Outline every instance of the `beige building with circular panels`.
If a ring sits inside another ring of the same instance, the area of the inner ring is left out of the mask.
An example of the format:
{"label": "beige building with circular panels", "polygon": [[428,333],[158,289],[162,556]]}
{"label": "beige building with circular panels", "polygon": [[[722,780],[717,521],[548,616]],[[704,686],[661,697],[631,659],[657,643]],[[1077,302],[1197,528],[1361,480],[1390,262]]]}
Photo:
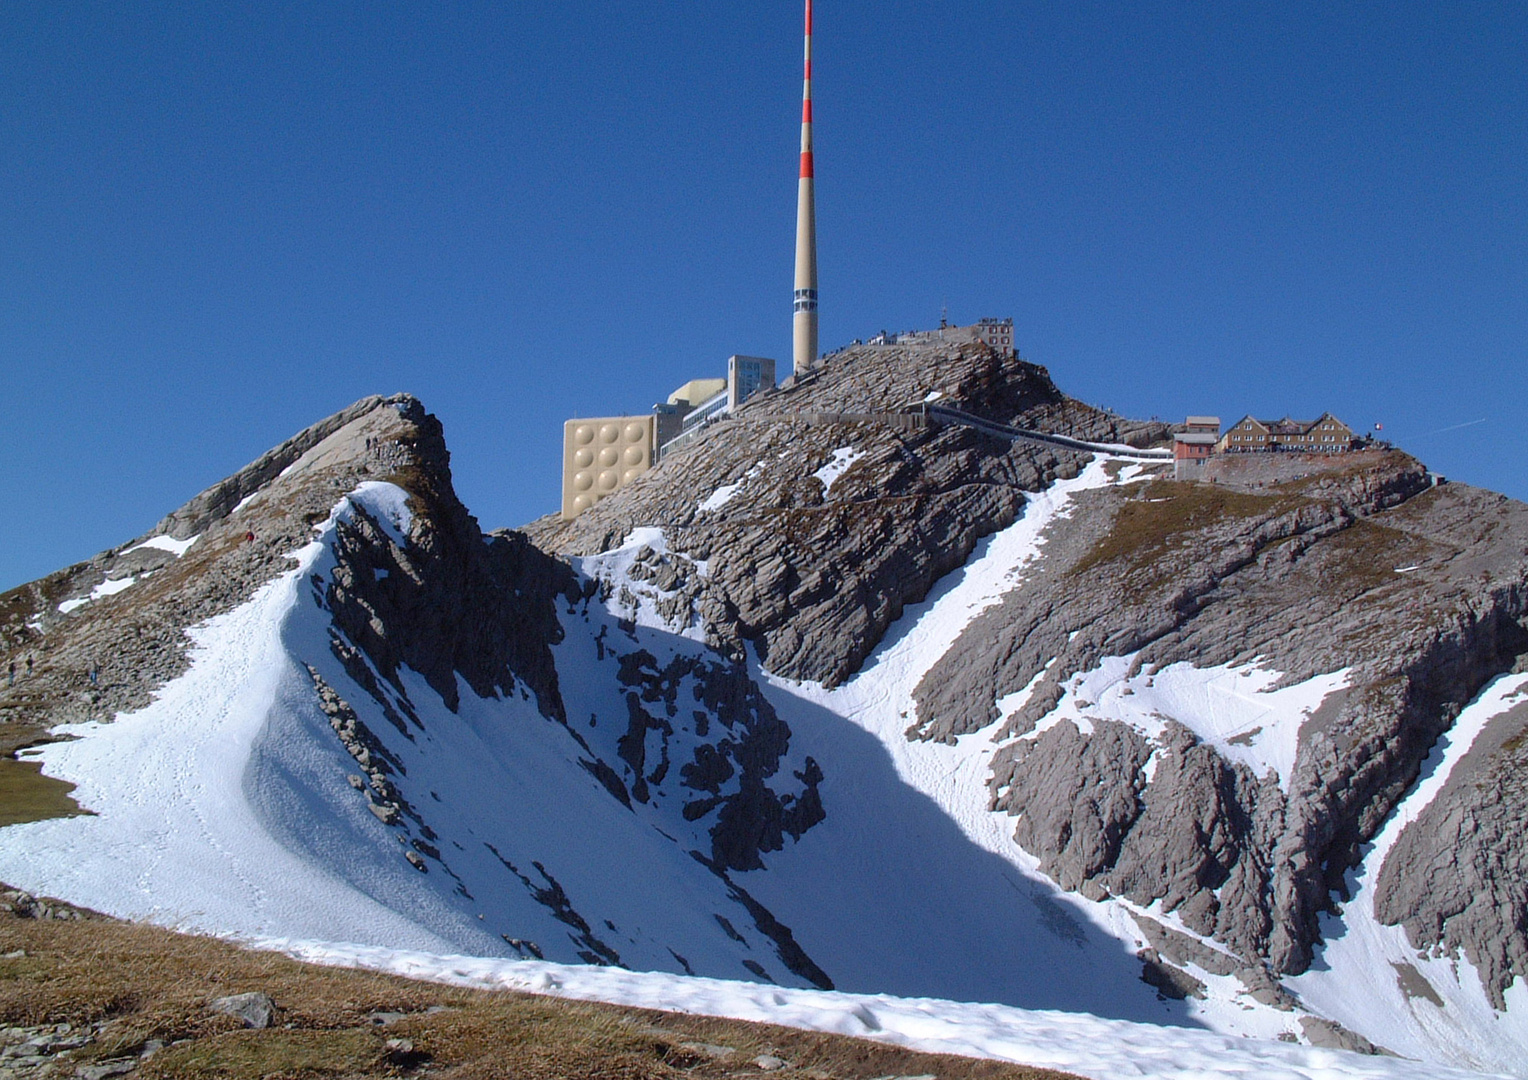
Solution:
{"label": "beige building with circular panels", "polygon": [[565,424],[562,515],[565,520],[571,520],[603,498],[626,486],[653,467],[655,460],[655,418],[648,415],[568,420]]}

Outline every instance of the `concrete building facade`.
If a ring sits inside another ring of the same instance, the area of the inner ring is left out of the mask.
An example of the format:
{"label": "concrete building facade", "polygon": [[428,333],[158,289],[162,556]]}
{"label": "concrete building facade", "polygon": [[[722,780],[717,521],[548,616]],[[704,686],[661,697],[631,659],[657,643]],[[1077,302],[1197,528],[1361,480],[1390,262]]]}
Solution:
{"label": "concrete building facade", "polygon": [[571,520],[604,498],[627,486],[654,466],[656,458],[656,426],[654,416],[627,416],[568,420],[565,424],[562,514],[564,520]]}
{"label": "concrete building facade", "polygon": [[728,360],[727,375],[728,407],[733,410],[757,392],[775,387],[776,365],[774,359],[733,354]]}
{"label": "concrete building facade", "polygon": [[1203,472],[1203,467],[1215,450],[1218,436],[1207,432],[1176,433],[1174,441],[1174,478],[1178,480],[1198,480]]}

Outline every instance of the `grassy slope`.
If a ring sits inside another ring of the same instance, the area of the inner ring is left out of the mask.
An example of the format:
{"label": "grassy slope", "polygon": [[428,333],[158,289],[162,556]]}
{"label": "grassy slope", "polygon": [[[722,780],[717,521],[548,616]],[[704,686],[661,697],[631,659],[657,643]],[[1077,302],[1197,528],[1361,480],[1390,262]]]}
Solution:
{"label": "grassy slope", "polygon": [[19,762],[11,758],[0,758],[0,827],[22,823],[76,815],[83,812],[69,795],[76,785],[41,774],[41,762]]}
{"label": "grassy slope", "polygon": [[[968,1058],[920,1054],[865,1040],[727,1020],[671,1014],[506,992],[468,991],[374,973],[305,965],[275,954],[248,951],[222,941],[97,917],[67,921],[0,914],[0,1025],[68,1024],[96,1030],[95,1040],[66,1059],[75,1064],[137,1056],[151,1039],[166,1043],[133,1074],[142,1078],[427,1076],[440,1078],[515,1077],[519,1080],[764,1076],[752,1059],[769,1053],[789,1063],[775,1077],[848,1080],[928,1074],[944,1080],[1062,1080],[1064,1074]],[[273,997],[280,1011],[268,1030],[243,1030],[235,1019],[208,1011],[210,999],[259,990]],[[406,1014],[384,1026],[370,1019],[377,1012]],[[734,1048],[732,1055],[718,1058],[696,1046]]]}

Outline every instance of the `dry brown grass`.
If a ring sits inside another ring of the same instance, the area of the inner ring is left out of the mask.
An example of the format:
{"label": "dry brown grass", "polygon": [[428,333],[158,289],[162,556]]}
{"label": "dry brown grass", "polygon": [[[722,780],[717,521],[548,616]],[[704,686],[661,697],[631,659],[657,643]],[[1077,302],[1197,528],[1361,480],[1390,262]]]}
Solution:
{"label": "dry brown grass", "polygon": [[1156,560],[1177,538],[1215,526],[1229,520],[1272,517],[1304,502],[1297,497],[1246,494],[1218,485],[1160,480],[1152,481],[1138,497],[1129,499],[1120,509],[1112,527],[1071,570],[1077,575],[1103,564],[1123,562],[1127,570],[1142,569]]}
{"label": "dry brown grass", "polygon": [[0,827],[16,824],[77,815],[83,812],[69,795],[76,785],[42,775],[40,762],[20,762],[10,758],[0,758]]}
{"label": "dry brown grass", "polygon": [[1436,548],[1426,540],[1361,518],[1317,546],[1329,560],[1323,579],[1325,584],[1340,589],[1348,597],[1386,586],[1403,587],[1417,580],[1395,573],[1399,566],[1425,563],[1433,554]]}
{"label": "dry brown grass", "polygon": [[[449,1080],[513,1077],[522,1080],[660,1080],[746,1076],[848,1080],[927,1074],[946,1080],[1060,1080],[1064,1074],[963,1057],[920,1054],[869,1041],[758,1024],[577,1002],[518,993],[462,990],[375,973],[305,965],[275,954],[247,951],[221,941],[100,918],[77,921],[34,920],[0,915],[0,955],[0,974],[0,1025],[106,1024],[95,1044],[73,1053],[74,1063],[137,1054],[150,1039],[167,1043],[134,1074],[148,1080],[200,1078],[429,1076]],[[257,990],[273,997],[280,1009],[270,1029],[251,1031],[206,1007],[216,997]],[[790,1063],[777,1073],[763,1073],[751,1060],[767,1052]],[[695,1049],[693,1044],[732,1047],[736,1052],[722,1060]],[[376,1011],[408,1014],[384,1027],[371,1021]],[[388,1050],[388,1039],[407,1039],[412,1048]]]}

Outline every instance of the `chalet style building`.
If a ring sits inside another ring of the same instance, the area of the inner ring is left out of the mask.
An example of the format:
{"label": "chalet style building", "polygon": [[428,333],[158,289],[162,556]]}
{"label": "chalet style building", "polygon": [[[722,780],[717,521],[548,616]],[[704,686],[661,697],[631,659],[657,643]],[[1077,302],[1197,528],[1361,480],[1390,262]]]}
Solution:
{"label": "chalet style building", "polygon": [[1314,421],[1301,421],[1288,418],[1280,420],[1259,420],[1249,415],[1232,426],[1219,440],[1215,450],[1222,453],[1269,452],[1274,451],[1327,453],[1344,452],[1351,449],[1354,438],[1351,428],[1330,413],[1324,413]]}

